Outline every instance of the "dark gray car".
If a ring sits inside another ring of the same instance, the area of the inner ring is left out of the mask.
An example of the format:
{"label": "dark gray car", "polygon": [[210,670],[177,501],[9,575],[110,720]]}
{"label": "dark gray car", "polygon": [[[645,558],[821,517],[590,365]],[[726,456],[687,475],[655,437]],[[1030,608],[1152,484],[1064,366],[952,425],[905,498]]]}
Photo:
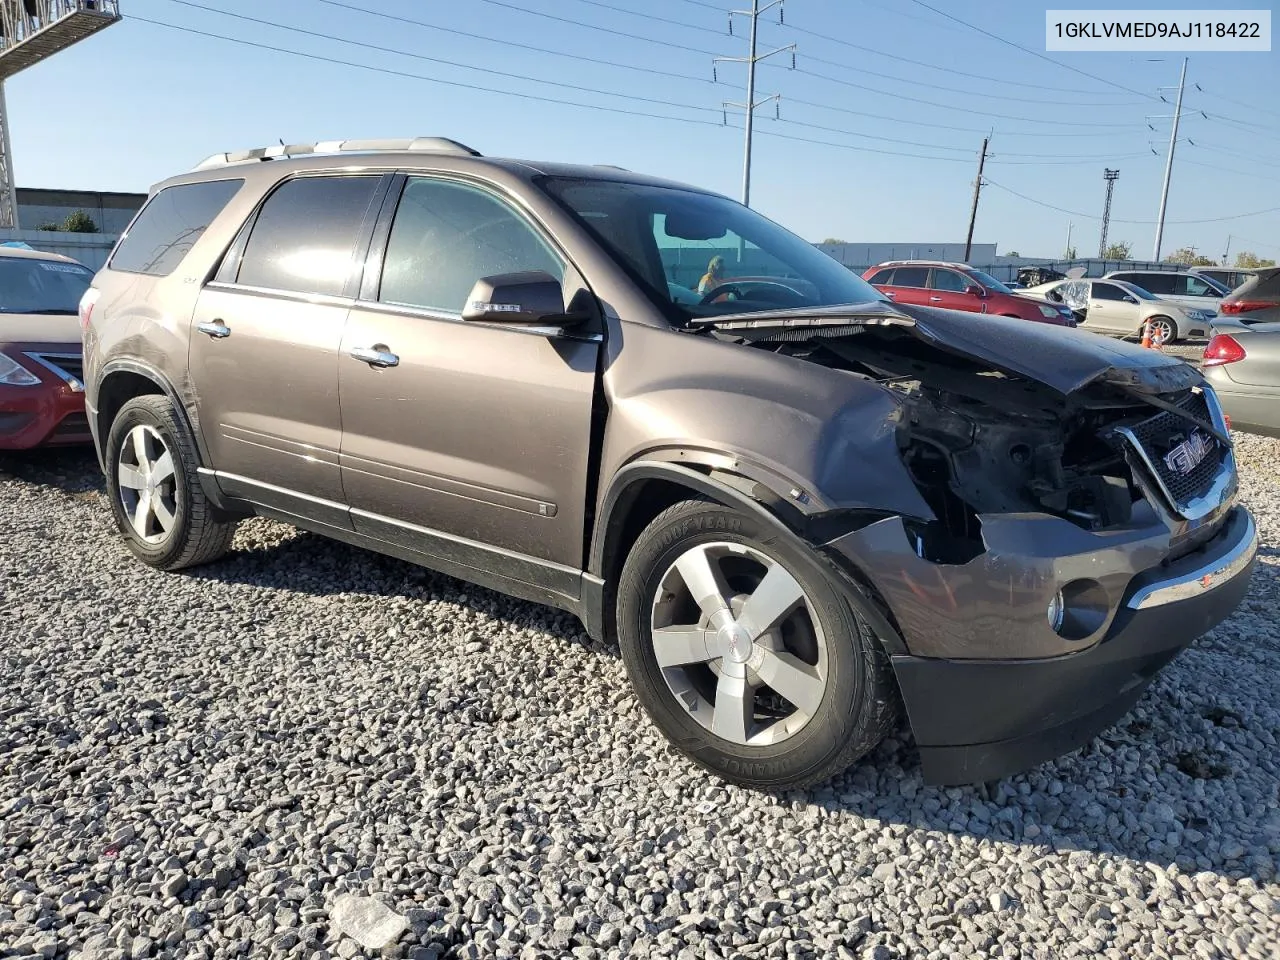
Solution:
{"label": "dark gray car", "polygon": [[616,169],[491,159],[450,141],[331,143],[220,156],[156,188],[83,302],[88,407],[116,521],[129,548],[146,563],[169,570],[218,559],[242,516],[265,515],[579,615],[591,635],[617,642],[641,702],[674,745],[729,780],[771,789],[819,782],[869,751],[905,709],[931,782],[970,782],[998,777],[1073,749],[1125,713],[1164,663],[1233,610],[1245,592],[1257,544],[1252,517],[1236,501],[1236,463],[1214,393],[1190,364],[1076,330],[893,303],[805,241],[725,197]]}

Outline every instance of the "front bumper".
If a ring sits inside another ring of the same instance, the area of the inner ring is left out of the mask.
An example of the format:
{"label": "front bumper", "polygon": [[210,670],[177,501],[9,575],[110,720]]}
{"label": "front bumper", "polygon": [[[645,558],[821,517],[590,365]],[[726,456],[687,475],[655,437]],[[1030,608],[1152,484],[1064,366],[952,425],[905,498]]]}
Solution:
{"label": "front bumper", "polygon": [[52,372],[22,356],[15,359],[41,380],[40,385],[0,385],[0,450],[23,450],[41,446],[75,445],[92,442],[85,411],[83,389],[64,380]]}
{"label": "front bumper", "polygon": [[921,757],[925,781],[936,784],[957,784],[994,780],[1077,749],[1124,715],[1140,697],[1157,672],[1195,639],[1231,614],[1246,593],[1257,550],[1257,530],[1246,508],[1234,507],[1215,538],[1192,553],[1134,578],[1103,639],[1086,650],[1062,656],[1030,660],[967,660],[898,655],[891,658]]}

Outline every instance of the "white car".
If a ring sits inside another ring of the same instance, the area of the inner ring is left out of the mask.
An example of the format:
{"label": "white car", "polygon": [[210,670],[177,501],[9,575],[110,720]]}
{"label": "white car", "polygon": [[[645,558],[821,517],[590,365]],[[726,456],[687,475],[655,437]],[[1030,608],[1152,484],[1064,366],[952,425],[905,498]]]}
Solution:
{"label": "white car", "polygon": [[1216,311],[1222,298],[1230,292],[1224,285],[1211,277],[1188,272],[1119,270],[1105,274],[1104,279],[1121,280],[1138,287],[1162,299],[1193,309]]}
{"label": "white car", "polygon": [[1157,296],[1131,283],[1105,279],[1069,279],[1050,282],[1022,291],[1023,295],[1035,296],[1054,303],[1064,303],[1071,307],[1082,328],[1096,332],[1129,336],[1139,334],[1146,321],[1151,320],[1153,336],[1166,344],[1189,337],[1207,337],[1212,333],[1216,314],[1214,310],[1191,308]]}

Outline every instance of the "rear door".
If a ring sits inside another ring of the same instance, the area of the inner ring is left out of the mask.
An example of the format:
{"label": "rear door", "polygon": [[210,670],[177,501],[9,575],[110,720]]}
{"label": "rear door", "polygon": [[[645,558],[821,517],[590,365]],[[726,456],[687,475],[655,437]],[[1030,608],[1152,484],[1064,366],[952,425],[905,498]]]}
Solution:
{"label": "rear door", "polygon": [[928,288],[929,267],[899,266],[894,269],[892,282],[882,289],[896,302],[919,305],[929,305],[931,292]]}
{"label": "rear door", "polygon": [[347,315],[359,285],[362,259],[384,179],[378,175],[294,177],[277,186],[242,230],[214,280],[203,289],[196,306],[190,350],[190,372],[198,398],[199,424],[221,487],[227,494],[342,526],[349,526],[339,467],[341,420],[338,393],[338,356]]}
{"label": "rear door", "polygon": [[[600,330],[575,328],[564,336],[461,320],[461,312],[474,283],[484,276],[539,269],[563,280],[567,303],[585,288],[581,278],[539,227],[503,197],[483,185],[441,176],[408,176],[393,189],[380,222],[361,299],[350,315],[339,361],[343,430],[341,453],[342,475],[355,529],[436,557],[447,570],[451,564],[477,567],[528,582],[548,579],[575,596],[583,561],[585,516],[590,478],[591,433]],[[369,347],[395,356],[395,365],[378,367],[360,358]]]}

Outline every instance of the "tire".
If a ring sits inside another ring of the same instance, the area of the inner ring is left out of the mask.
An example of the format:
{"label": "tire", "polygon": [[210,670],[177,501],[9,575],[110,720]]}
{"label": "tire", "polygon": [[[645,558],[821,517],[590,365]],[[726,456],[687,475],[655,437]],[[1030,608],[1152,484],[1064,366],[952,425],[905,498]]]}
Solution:
{"label": "tire", "polygon": [[[124,403],[109,429],[105,446],[107,492],[114,518],[131,552],[150,567],[170,571],[211,562],[225,555],[230,546],[237,523],[217,520],[197,478],[198,458],[192,437],[167,398],[148,394]],[[143,451],[139,452],[137,436],[142,435]],[[150,465],[146,470],[139,468],[145,459]]]}
{"label": "tire", "polygon": [[[844,593],[803,548],[796,547],[759,519],[710,501],[692,500],[676,504],[659,515],[639,536],[624,563],[617,594],[617,631],[624,664],[640,701],[655,724],[680,751],[728,781],[757,789],[776,790],[806,787],[830,778],[875,747],[896,724],[898,699],[885,650],[871,629],[854,611]],[[722,631],[705,624],[707,605],[696,602],[682,563],[705,555],[722,575],[720,594],[732,597],[727,621],[723,610],[716,616]],[[787,591],[799,587],[802,605],[753,643],[751,618],[741,596],[780,597],[774,608],[784,610]],[[697,655],[720,649],[720,658],[686,664],[672,663],[688,657],[668,644],[696,634]],[[773,678],[739,701],[721,690],[741,681],[748,691],[767,674]],[[736,710],[724,710],[729,737],[722,734],[721,698],[725,704],[746,703],[743,725],[735,727]],[[803,711],[770,685],[785,679],[795,701],[812,705]],[[665,666],[659,666],[654,624],[662,644]],[[775,588],[752,587],[761,572]],[[745,681],[732,680],[734,670],[746,671]]]}
{"label": "tire", "polygon": [[1150,318],[1153,338],[1157,338],[1156,337],[1162,324],[1168,331],[1168,337],[1163,340],[1163,344],[1167,345],[1175,343],[1180,339],[1180,332],[1175,321],[1168,317],[1164,316],[1155,316]]}

